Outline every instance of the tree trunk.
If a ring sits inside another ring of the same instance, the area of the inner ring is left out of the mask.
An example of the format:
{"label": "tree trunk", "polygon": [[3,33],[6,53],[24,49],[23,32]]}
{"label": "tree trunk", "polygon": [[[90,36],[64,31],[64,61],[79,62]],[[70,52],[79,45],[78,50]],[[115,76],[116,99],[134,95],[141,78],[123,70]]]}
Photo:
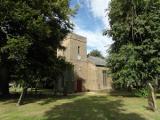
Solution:
{"label": "tree trunk", "polygon": [[57,80],[54,80],[53,91],[54,96],[57,96],[58,89],[57,86]]}
{"label": "tree trunk", "polygon": [[66,87],[68,87],[67,84],[67,83],[64,79],[63,77],[63,84],[64,82],[63,87],[63,96],[67,96],[68,94],[68,88]]}
{"label": "tree trunk", "polygon": [[63,96],[67,96],[68,94],[67,89],[65,87],[63,91]]}
{"label": "tree trunk", "polygon": [[18,103],[17,101],[17,106],[18,106],[22,105],[24,97],[25,97],[27,90],[27,88],[23,88],[23,89],[19,98]]}
{"label": "tree trunk", "polygon": [[0,83],[1,84],[0,88],[1,86],[1,90],[2,96],[8,96],[9,94],[9,84],[7,80],[2,83]]}
{"label": "tree trunk", "polygon": [[38,93],[38,81],[35,86],[35,95],[39,94]]}
{"label": "tree trunk", "polygon": [[0,92],[2,95],[3,96],[8,96],[9,94],[9,76],[7,68],[1,66],[0,71]]}

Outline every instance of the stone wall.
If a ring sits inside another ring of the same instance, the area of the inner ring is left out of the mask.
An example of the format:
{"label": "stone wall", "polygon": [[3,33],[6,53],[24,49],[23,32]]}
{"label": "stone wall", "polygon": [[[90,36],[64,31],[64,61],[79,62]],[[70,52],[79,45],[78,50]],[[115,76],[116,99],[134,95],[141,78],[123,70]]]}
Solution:
{"label": "stone wall", "polygon": [[87,76],[86,88],[91,91],[105,90],[109,90],[112,89],[112,82],[111,78],[106,75],[106,85],[103,84],[103,72],[104,70],[107,71],[107,68],[102,66],[97,66],[89,62],[88,63],[88,68],[87,66],[88,71]]}
{"label": "stone wall", "polygon": [[[66,60],[70,62],[77,62],[77,60],[80,61],[87,61],[87,49],[86,42],[86,38],[75,34],[69,34],[62,43],[62,47],[63,46],[67,48],[64,50],[57,50],[57,55],[60,56],[65,56]],[[79,55],[78,52],[78,47],[79,49]]]}
{"label": "stone wall", "polygon": [[107,85],[105,87],[103,84],[103,70],[107,70],[106,67],[98,67],[92,63],[87,60],[87,49],[86,38],[79,35],[73,34],[69,34],[66,38],[62,43],[62,47],[63,46],[67,48],[64,50],[57,50],[57,55],[60,56],[64,56],[68,62],[71,62],[74,66],[74,73],[75,89],[76,91],[77,84],[77,80],[82,80],[83,85],[82,86],[82,91],[92,91],[106,89],[110,89],[111,87],[111,80],[107,78],[106,83],[107,81]]}

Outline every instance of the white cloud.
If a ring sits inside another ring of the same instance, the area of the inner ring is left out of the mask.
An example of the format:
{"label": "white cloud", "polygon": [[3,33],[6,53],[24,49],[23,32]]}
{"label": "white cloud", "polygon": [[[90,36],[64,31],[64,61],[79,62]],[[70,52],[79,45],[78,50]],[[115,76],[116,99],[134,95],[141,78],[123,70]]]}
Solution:
{"label": "white cloud", "polygon": [[107,55],[106,51],[110,46],[113,42],[112,43],[112,39],[102,35],[102,31],[99,30],[95,31],[89,31],[81,28],[80,26],[76,25],[74,32],[78,34],[86,37],[87,39],[87,49],[88,47],[87,51],[89,52],[94,49],[97,49],[102,52],[102,53],[105,57]]}
{"label": "white cloud", "polygon": [[86,5],[89,10],[92,15],[93,15],[95,19],[100,19],[103,24],[104,24],[104,28],[98,28],[98,29],[93,31],[89,30],[86,30],[84,26],[78,22],[78,20],[76,21],[75,26],[74,32],[81,35],[86,37],[87,38],[87,42],[88,52],[89,52],[93,49],[97,49],[102,52],[102,53],[104,56],[107,55],[106,51],[110,46],[113,42],[111,38],[101,35],[103,34],[103,30],[107,28],[108,30],[109,26],[109,23],[107,13],[105,11],[108,7],[108,5],[110,1],[111,0],[78,0],[78,2],[84,2],[82,3]]}
{"label": "white cloud", "polygon": [[97,18],[101,19],[103,23],[105,26],[105,27],[109,28],[109,25],[108,18],[106,10],[108,7],[110,0],[86,0],[86,3],[92,14],[95,18]]}

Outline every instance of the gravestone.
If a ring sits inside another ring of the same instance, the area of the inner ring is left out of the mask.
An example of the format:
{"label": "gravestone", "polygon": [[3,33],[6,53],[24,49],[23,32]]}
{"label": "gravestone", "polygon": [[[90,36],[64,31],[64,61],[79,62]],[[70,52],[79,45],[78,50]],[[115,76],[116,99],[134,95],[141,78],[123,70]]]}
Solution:
{"label": "gravestone", "polygon": [[150,82],[148,85],[148,105],[149,109],[154,110],[152,111],[156,111],[156,109],[157,109],[155,96],[154,89],[151,84]]}

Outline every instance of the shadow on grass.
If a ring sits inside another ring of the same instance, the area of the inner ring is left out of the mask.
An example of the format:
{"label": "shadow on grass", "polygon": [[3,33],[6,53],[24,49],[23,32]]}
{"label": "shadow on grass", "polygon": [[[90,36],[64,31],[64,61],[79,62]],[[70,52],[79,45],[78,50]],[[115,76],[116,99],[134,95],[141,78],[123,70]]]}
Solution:
{"label": "shadow on grass", "polygon": [[100,97],[94,96],[90,96],[88,97],[76,100],[70,103],[67,103],[62,105],[54,106],[53,108],[46,112],[44,117],[47,118],[44,120],[144,120],[146,119],[142,117],[138,114],[134,113],[127,113],[125,109],[122,107],[124,106],[122,101],[120,100],[111,101],[105,97],[101,96]]}
{"label": "shadow on grass", "polygon": [[[64,96],[60,95],[58,96],[54,96],[50,94],[51,95],[47,94],[49,95],[43,94],[36,94],[38,95],[32,94],[27,94],[23,100],[22,105],[24,105],[34,103],[39,101],[43,101],[42,102],[38,104],[43,105],[44,105],[48,104],[52,102],[56,102],[57,100],[66,99],[72,99],[78,95],[72,95]],[[2,97],[0,98],[0,102],[2,102],[4,104],[17,103],[17,102],[19,98],[20,94],[11,94],[11,95],[6,97]]]}
{"label": "shadow on grass", "polygon": [[128,92],[130,91],[118,90],[120,91],[114,90],[116,91],[111,91],[110,94],[110,96],[116,96],[129,97],[138,97],[136,96],[135,96],[134,91]]}

